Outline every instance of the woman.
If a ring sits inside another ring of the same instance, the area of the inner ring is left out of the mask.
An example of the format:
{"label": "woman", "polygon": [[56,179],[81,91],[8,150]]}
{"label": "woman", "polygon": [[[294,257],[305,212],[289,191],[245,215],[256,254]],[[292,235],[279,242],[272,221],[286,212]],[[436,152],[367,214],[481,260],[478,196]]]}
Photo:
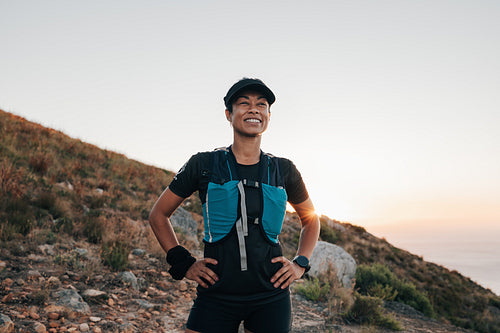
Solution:
{"label": "woman", "polygon": [[[185,278],[198,282],[198,292],[186,326],[186,332],[222,333],[237,332],[239,325],[243,320],[246,333],[276,332],[288,332],[291,328],[291,308],[289,286],[293,281],[302,277],[309,268],[309,261],[319,235],[319,222],[299,172],[291,161],[264,153],[260,150],[262,135],[267,128],[270,120],[270,107],[275,101],[274,93],[260,80],[244,78],[233,85],[224,98],[226,117],[233,129],[233,143],[230,147],[193,155],[178,173],[154,205],[150,215],[150,224],[161,246],[167,253],[167,261],[171,266],[169,272],[175,280]],[[179,245],[169,218],[183,200],[198,190],[202,202],[205,228],[204,259],[196,260],[186,249]],[[283,257],[278,239],[284,218],[287,200],[294,208],[301,219],[301,231],[297,255],[293,261]]]}

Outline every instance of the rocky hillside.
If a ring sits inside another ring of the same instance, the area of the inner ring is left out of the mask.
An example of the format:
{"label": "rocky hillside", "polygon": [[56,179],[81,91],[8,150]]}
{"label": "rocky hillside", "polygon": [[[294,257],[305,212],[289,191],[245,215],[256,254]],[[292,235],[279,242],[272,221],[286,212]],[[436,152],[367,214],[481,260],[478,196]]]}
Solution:
{"label": "rocky hillside", "polygon": [[[148,213],[157,197],[170,182],[173,173],[128,159],[122,155],[101,149],[0,110],[0,294],[0,332],[181,332],[195,292],[195,285],[189,281],[175,282],[168,275],[163,253],[154,238],[147,222]],[[322,240],[340,245],[355,258],[358,265],[384,264],[397,278],[412,284],[418,291],[428,296],[433,308],[434,318],[430,318],[402,303],[385,301],[385,311],[399,321],[407,332],[464,332],[453,325],[482,332],[500,332],[500,301],[497,296],[458,273],[428,262],[366,232],[364,228],[322,217]],[[294,291],[294,332],[315,332],[330,331],[359,332],[366,329],[333,314],[327,301],[310,302]],[[183,208],[176,213],[176,218],[183,227],[178,229],[181,242],[198,255],[202,254],[200,204],[194,195],[183,203]],[[281,240],[286,256],[293,257],[299,232],[297,217],[288,213]]]}

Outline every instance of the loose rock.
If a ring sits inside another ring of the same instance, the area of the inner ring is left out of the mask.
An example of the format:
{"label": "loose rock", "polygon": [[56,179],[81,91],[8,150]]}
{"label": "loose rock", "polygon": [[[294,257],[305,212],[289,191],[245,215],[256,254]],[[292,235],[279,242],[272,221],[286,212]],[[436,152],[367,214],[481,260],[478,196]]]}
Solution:
{"label": "loose rock", "polygon": [[119,275],[123,282],[131,286],[133,289],[138,290],[138,288],[137,277],[131,272],[127,271],[125,272],[121,272]]}
{"label": "loose rock", "polygon": [[89,316],[91,313],[89,305],[83,301],[82,297],[75,290],[69,289],[64,289],[54,294],[58,299],[55,305],[51,305],[46,308],[46,312],[56,312],[60,314],[66,314],[68,318],[73,319],[80,316]]}
{"label": "loose rock", "polygon": [[74,250],[80,257],[87,258],[89,251],[87,249],[81,248],[77,248]]}
{"label": "loose rock", "polygon": [[148,302],[144,300],[136,299],[135,301],[139,306],[141,308],[148,310],[153,308],[155,306],[149,302]]}
{"label": "loose rock", "polygon": [[145,250],[141,249],[134,249],[132,252],[133,255],[138,256],[144,256],[146,252]]}
{"label": "loose rock", "polygon": [[43,254],[52,256],[55,255],[54,246],[55,245],[46,244],[42,244],[44,245],[39,245],[38,248]]}
{"label": "loose rock", "polygon": [[33,312],[29,312],[29,316],[33,319],[35,320],[39,320],[40,318],[40,317],[37,313]]}
{"label": "loose rock", "polygon": [[89,330],[90,329],[88,324],[87,323],[83,323],[79,325],[79,330],[82,332],[88,332]]}
{"label": "loose rock", "polygon": [[8,333],[13,332],[14,328],[14,324],[11,319],[7,316],[3,314],[0,313],[0,333]]}
{"label": "loose rock", "polygon": [[54,312],[50,312],[49,314],[48,312],[48,318],[51,320],[58,320],[60,315],[59,314]]}
{"label": "loose rock", "polygon": [[43,333],[47,332],[46,327],[46,326],[41,323],[37,322],[36,321],[33,325],[33,328],[36,333]]}
{"label": "loose rock", "polygon": [[39,271],[35,270],[29,270],[27,273],[28,280],[35,280],[39,278],[40,276],[41,278],[41,273]]}
{"label": "loose rock", "polygon": [[52,289],[57,289],[61,287],[61,282],[58,277],[52,276],[47,280],[47,288]]}
{"label": "loose rock", "polygon": [[12,279],[8,278],[6,278],[2,283],[1,285],[4,289],[9,288],[11,287],[14,282]]}
{"label": "loose rock", "polygon": [[106,293],[105,292],[93,289],[86,289],[82,294],[83,297],[86,301],[91,302],[98,302],[102,300],[106,300],[108,297]]}

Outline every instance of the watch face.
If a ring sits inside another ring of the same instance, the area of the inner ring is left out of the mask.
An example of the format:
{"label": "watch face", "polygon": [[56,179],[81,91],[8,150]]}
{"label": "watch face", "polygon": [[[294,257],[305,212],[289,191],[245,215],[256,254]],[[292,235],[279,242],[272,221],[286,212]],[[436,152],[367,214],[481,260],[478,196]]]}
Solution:
{"label": "watch face", "polygon": [[294,260],[298,265],[304,268],[306,268],[309,264],[309,260],[304,256],[297,256]]}

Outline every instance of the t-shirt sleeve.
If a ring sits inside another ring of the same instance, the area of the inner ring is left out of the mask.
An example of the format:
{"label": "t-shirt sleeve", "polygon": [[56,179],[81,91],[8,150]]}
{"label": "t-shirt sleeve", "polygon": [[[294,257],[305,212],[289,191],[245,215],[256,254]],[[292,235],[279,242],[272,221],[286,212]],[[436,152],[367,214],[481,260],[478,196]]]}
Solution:
{"label": "t-shirt sleeve", "polygon": [[282,159],[282,165],[284,173],[285,181],[285,188],[287,192],[288,200],[291,204],[298,204],[303,202],[309,198],[309,195],[300,173],[294,164],[290,160],[286,159]]}
{"label": "t-shirt sleeve", "polygon": [[193,193],[198,190],[199,186],[200,174],[200,158],[201,154],[199,153],[192,156],[181,168],[174,177],[172,181],[169,186],[169,189],[175,194],[183,198],[187,198]]}

